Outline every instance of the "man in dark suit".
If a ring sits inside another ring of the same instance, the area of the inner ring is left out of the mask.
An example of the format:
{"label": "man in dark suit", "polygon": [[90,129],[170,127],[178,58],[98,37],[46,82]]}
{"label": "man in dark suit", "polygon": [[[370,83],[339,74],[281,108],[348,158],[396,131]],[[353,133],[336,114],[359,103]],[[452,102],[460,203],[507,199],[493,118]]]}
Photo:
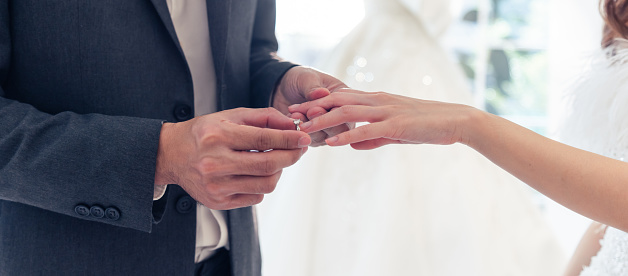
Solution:
{"label": "man in dark suit", "polygon": [[[275,0],[205,0],[215,76],[215,109],[224,111],[195,118],[195,96],[205,91],[195,91],[191,67],[172,20],[165,0],[0,0],[0,275],[191,275],[195,273],[207,275],[260,275],[259,246],[251,207],[274,189],[282,169],[296,162],[310,143],[320,144],[325,137],[343,129],[330,130],[310,136],[294,130],[293,121],[284,115],[288,105],[325,96],[345,85],[333,77],[283,61],[276,57],[277,44],[274,36]],[[211,209],[227,210],[228,249],[195,266],[196,211],[193,198]],[[170,184],[162,197],[153,197],[157,187]],[[233,109],[240,107],[262,108],[270,104],[278,109]]]}

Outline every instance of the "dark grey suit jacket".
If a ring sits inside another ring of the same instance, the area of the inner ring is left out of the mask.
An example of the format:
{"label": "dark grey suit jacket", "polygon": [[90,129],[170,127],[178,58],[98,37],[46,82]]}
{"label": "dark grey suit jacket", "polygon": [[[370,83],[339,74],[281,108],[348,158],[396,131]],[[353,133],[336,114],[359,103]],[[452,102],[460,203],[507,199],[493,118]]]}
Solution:
{"label": "dark grey suit jacket", "polygon": [[[152,199],[156,153],[162,120],[174,122],[190,119],[194,113],[192,80],[164,0],[0,0],[0,275],[192,275],[194,268],[195,234],[195,202],[178,186],[170,185],[166,197],[155,203]],[[275,84],[292,64],[280,61],[274,56],[277,46],[274,34],[275,0],[207,0],[211,41],[217,76],[219,109],[267,106]],[[260,275],[259,247],[251,207],[229,211],[230,241],[234,275]]]}

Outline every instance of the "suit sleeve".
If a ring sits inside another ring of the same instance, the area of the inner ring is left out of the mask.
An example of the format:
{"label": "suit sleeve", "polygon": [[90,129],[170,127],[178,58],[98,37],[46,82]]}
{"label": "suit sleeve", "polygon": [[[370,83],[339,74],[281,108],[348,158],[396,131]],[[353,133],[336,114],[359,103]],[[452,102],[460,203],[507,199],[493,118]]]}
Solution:
{"label": "suit sleeve", "polygon": [[259,0],[256,9],[252,41],[250,67],[251,79],[252,107],[267,107],[269,104],[276,86],[287,70],[297,65],[283,60],[277,56],[278,45],[275,33],[276,11],[275,0]]}
{"label": "suit sleeve", "polygon": [[[11,56],[11,41],[8,0],[0,0],[0,199],[19,203],[86,220],[90,220],[150,232],[153,222],[152,199],[156,158],[161,125],[159,120],[109,116],[94,114],[87,115],[65,112],[53,115],[42,112],[30,105],[6,98],[5,87],[9,75]],[[100,217],[98,211],[86,213],[78,207],[96,207],[112,211]]]}

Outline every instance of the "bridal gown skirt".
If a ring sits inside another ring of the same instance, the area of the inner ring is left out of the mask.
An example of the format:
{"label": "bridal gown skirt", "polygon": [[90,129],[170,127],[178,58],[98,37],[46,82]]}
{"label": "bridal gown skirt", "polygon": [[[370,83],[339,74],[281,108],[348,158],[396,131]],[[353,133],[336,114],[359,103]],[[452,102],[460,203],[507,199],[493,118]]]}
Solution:
{"label": "bridal gown skirt", "polygon": [[[325,147],[313,148],[294,166],[285,170],[277,188],[258,208],[264,275],[281,276],[296,275],[341,276],[396,275],[453,276],[560,275],[564,264],[561,250],[536,206],[531,201],[531,190],[473,150],[462,145],[443,146],[421,145],[391,145],[371,151],[356,151],[349,147],[333,148]],[[375,16],[359,25],[336,49],[322,69],[342,79],[351,87],[372,91],[379,90],[419,98],[471,104],[471,98],[461,73],[450,61],[444,52],[413,17],[404,20]]]}

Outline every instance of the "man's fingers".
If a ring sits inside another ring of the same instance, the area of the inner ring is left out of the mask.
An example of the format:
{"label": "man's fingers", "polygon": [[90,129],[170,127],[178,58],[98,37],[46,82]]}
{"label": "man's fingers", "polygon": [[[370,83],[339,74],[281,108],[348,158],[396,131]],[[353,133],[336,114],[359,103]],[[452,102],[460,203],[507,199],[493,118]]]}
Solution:
{"label": "man's fingers", "polygon": [[233,176],[229,179],[229,183],[224,185],[228,186],[228,190],[226,190],[226,195],[229,196],[237,194],[268,194],[272,193],[275,189],[282,173],[282,170],[281,170],[272,175],[266,176],[257,176],[241,175]]}
{"label": "man's fingers", "polygon": [[358,127],[325,140],[329,146],[342,146],[350,144],[354,144],[365,141],[383,138],[385,138],[386,132],[386,126],[381,123],[374,123]]}
{"label": "man's fingers", "polygon": [[[245,176],[235,175],[224,178],[222,183],[213,185],[215,191],[219,191],[218,193],[208,197],[209,205],[214,209],[231,209],[249,206],[259,203],[263,199],[263,195],[272,193],[275,189],[282,173],[282,171],[281,171],[269,176]],[[254,196],[244,196],[246,195],[256,195]]]}
{"label": "man's fingers", "polygon": [[302,149],[284,150],[275,150],[264,152],[250,152],[246,151],[236,152],[238,162],[235,163],[233,168],[232,168],[226,173],[233,175],[264,176],[271,176],[296,163],[306,151],[307,147]]}
{"label": "man's fingers", "polygon": [[306,100],[309,101],[316,100],[330,95],[332,93],[326,88],[318,87],[320,88],[316,88],[312,89],[307,93],[305,95]]}
{"label": "man's fingers", "polygon": [[307,147],[311,142],[311,138],[305,132],[297,131],[292,119],[289,119],[292,126],[293,131],[272,129],[241,125],[234,124],[231,129],[232,133],[228,136],[233,138],[230,144],[232,149],[244,151],[251,150],[264,151],[272,149],[297,149]]}
{"label": "man's fingers", "polygon": [[302,121],[300,122],[304,122],[308,121],[307,116],[303,114],[296,112],[298,113],[292,113],[288,116],[293,120],[298,119]]}
{"label": "man's fingers", "polygon": [[258,204],[262,202],[264,198],[264,194],[236,194],[227,197],[219,202],[213,201],[206,203],[202,203],[214,210],[230,210],[240,208],[247,207]]}
{"label": "man's fingers", "polygon": [[253,126],[260,128],[269,128],[283,130],[296,130],[292,119],[273,108],[265,108],[263,109],[235,109],[241,112],[236,115],[239,120],[232,120],[235,122],[246,125]]}
{"label": "man's fingers", "polygon": [[372,107],[357,105],[347,105],[335,109],[325,114],[315,118],[308,122],[301,125],[301,130],[310,133],[330,128],[348,123],[365,122],[372,122],[379,121],[381,117],[381,112],[377,109]]}
{"label": "man's fingers", "polygon": [[294,119],[287,116],[274,109],[270,108],[275,111],[277,112],[271,112],[271,113],[268,118],[268,122],[267,127],[275,129],[286,130],[296,130],[296,126],[294,123]]}
{"label": "man's fingers", "polygon": [[232,200],[231,201],[235,204],[240,206],[233,208],[230,209],[234,209],[238,208],[251,206],[256,205],[262,202],[264,198],[264,194],[237,194],[232,196]]}
{"label": "man's fingers", "polygon": [[311,120],[315,118],[325,114],[329,112],[325,109],[321,107],[314,107],[308,110],[306,115],[307,115],[308,120]]}

